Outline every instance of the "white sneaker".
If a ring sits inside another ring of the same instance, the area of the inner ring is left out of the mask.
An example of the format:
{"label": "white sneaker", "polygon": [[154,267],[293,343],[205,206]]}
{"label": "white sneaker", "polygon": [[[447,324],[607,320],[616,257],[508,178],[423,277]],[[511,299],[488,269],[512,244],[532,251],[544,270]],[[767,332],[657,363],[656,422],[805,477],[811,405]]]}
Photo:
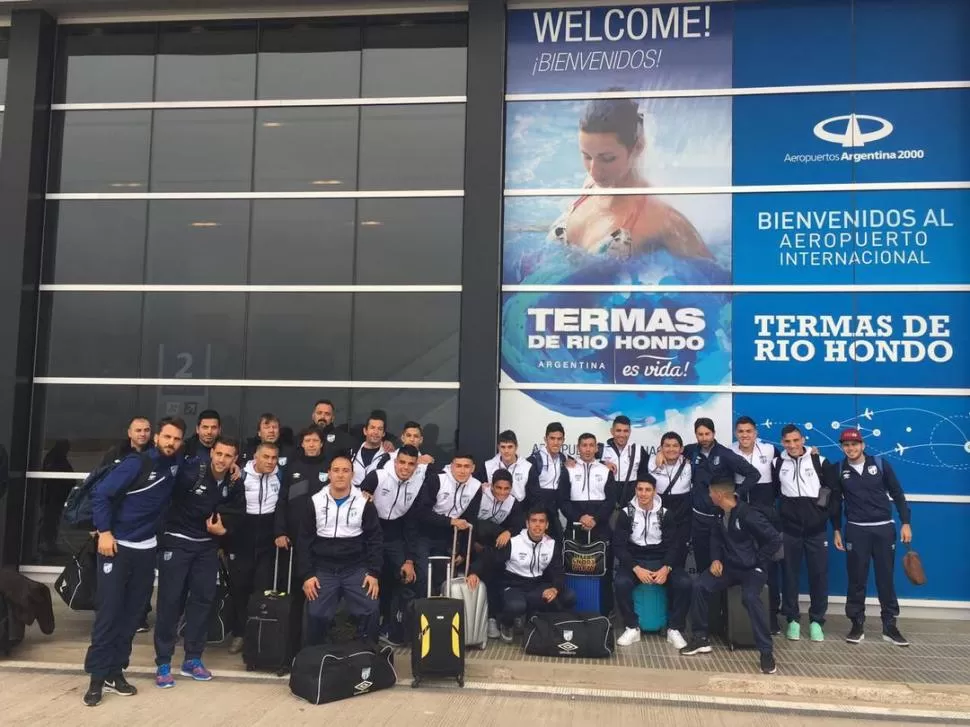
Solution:
{"label": "white sneaker", "polygon": [[637,628],[626,628],[621,636],[617,640],[617,645],[626,647],[638,643],[641,639],[641,631]]}
{"label": "white sneaker", "polygon": [[496,639],[500,638],[500,632],[497,620],[493,618],[489,618],[488,621],[487,632],[488,638],[492,639]]}
{"label": "white sneaker", "polygon": [[666,639],[669,644],[675,649],[679,651],[684,648],[687,644],[686,640],[680,632],[672,629],[668,629]]}

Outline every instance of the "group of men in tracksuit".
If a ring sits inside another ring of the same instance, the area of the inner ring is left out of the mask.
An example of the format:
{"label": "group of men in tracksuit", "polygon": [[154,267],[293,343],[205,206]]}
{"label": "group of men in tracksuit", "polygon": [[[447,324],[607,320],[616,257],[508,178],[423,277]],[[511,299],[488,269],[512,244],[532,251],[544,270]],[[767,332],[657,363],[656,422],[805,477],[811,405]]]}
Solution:
{"label": "group of men in tracksuit", "polygon": [[[316,403],[310,424],[288,448],[280,443],[280,421],[272,414],[261,415],[256,437],[242,444],[223,437],[217,412],[202,412],[194,436],[184,442],[185,423],[171,418],[159,421],[151,446],[136,440],[112,453],[114,469],[93,489],[92,502],[98,538],[99,607],[85,666],[92,679],[84,703],[98,705],[105,690],[127,695],[137,692],[124,678],[132,641],[150,599],[154,566],[159,572],[155,641],[158,687],[174,686],[171,668],[178,626],[184,622],[184,676],[203,681],[212,678],[201,659],[224,551],[231,596],[232,652],[241,651],[249,598],[268,588],[291,591],[300,605],[294,612],[294,645],[325,639],[341,597],[366,637],[403,643],[407,605],[443,579],[428,570],[429,556],[451,554],[454,531],[472,539],[472,564],[464,564],[470,583],[487,582],[490,608],[489,637],[511,640],[515,621],[541,608],[571,608],[576,596],[564,585],[563,537],[608,542],[608,574],[601,607],[605,614],[615,609],[625,628],[617,643],[629,645],[640,639],[631,597],[638,582],[667,586],[670,593],[669,641],[686,655],[710,651],[707,639],[709,594],[740,584],[765,672],[775,671],[770,642],[778,607],[788,620],[787,637],[800,638],[798,583],[803,559],[810,579],[810,638],[821,641],[827,602],[827,528],[832,523],[834,545],[848,554],[849,586],[846,611],[854,625],[846,640],[856,644],[864,638],[865,586],[870,562],[875,564],[885,640],[907,645],[895,625],[898,609],[892,580],[896,534],[889,498],[897,505],[904,543],[912,538],[906,499],[888,462],[866,455],[859,430],[842,432],[843,461],[835,466],[806,446],[804,434],[793,424],[782,429],[782,451],[758,439],[754,421],[742,416],[736,424],[737,441],[731,448],[718,443],[710,418],[695,421],[695,442],[686,446],[678,433],[664,433],[654,456],[632,440],[630,419],[618,416],[603,447],[591,433],[579,436],[575,457],[564,453],[565,431],[558,422],[547,425],[543,445],[521,458],[515,433],[501,432],[496,456],[477,464],[471,455],[459,453],[444,467],[422,451],[421,425],[408,421],[396,450],[386,437],[384,417],[377,412],[363,425],[361,444],[335,428],[332,402]],[[761,605],[760,590],[767,583],[772,596],[769,613]],[[688,577],[690,551],[698,577]],[[307,634],[300,634],[306,600]],[[689,614],[692,640],[683,639]]]}

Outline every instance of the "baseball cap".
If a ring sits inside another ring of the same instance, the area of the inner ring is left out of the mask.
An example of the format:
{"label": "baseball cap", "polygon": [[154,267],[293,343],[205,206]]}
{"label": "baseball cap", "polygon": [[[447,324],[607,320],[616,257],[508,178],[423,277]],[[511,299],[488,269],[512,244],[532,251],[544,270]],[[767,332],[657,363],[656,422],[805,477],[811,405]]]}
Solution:
{"label": "baseball cap", "polygon": [[857,429],[850,428],[842,431],[840,437],[840,443],[851,442],[863,443],[863,438],[861,434]]}

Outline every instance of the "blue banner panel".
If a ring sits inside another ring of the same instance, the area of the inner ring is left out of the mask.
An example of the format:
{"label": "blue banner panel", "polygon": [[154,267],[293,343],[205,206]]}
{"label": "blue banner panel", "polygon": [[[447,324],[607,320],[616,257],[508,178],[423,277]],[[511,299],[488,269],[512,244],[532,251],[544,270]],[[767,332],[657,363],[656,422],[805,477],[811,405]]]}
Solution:
{"label": "blue banner panel", "polygon": [[863,294],[840,293],[836,294],[736,294],[733,301],[734,319],[732,343],[734,354],[734,383],[742,385],[911,387],[970,388],[970,294],[959,293]]}
{"label": "blue banner panel", "polygon": [[748,194],[733,196],[734,282],[740,284],[926,284],[965,283],[970,273],[970,247],[966,243],[970,230],[970,190],[917,190],[909,191]]}
{"label": "blue banner panel", "polygon": [[970,138],[965,131],[970,125],[970,90],[938,90],[750,96],[735,98],[733,127],[734,181],[735,185],[877,182],[918,182],[963,181],[970,179]]}
{"label": "blue banner panel", "polygon": [[510,11],[508,26],[507,91],[513,93],[603,91],[616,87],[632,90],[731,88],[733,3],[706,3],[578,8],[558,8]]}

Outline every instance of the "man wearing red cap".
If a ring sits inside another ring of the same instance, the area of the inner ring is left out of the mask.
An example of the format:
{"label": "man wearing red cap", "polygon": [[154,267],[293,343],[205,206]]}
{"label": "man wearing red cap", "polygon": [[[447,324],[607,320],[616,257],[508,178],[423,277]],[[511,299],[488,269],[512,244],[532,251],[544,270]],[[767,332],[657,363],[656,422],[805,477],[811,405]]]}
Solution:
{"label": "man wearing red cap", "polygon": [[862,434],[856,429],[845,429],[839,437],[845,457],[840,466],[841,496],[844,502],[846,521],[844,542],[841,530],[841,512],[837,516],[834,540],[836,548],[847,553],[848,586],[846,604],[846,614],[852,623],[846,642],[858,645],[864,638],[865,600],[870,560],[874,564],[876,585],[880,604],[884,640],[898,646],[904,647],[909,645],[896,626],[899,609],[893,581],[895,556],[896,529],[887,493],[895,505],[902,524],[900,536],[903,543],[911,543],[910,511],[903,490],[890,465],[880,457],[866,455]]}

